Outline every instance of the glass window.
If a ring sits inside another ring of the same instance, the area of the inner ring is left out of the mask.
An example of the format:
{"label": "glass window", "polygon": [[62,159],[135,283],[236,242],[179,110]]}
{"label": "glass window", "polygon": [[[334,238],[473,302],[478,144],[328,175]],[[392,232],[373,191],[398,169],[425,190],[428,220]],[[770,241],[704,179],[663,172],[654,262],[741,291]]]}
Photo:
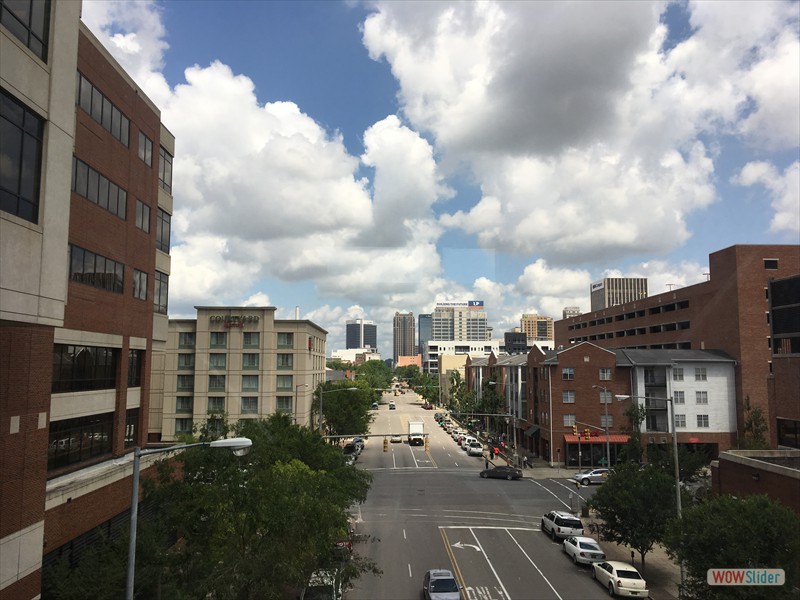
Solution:
{"label": "glass window", "polygon": [[150,231],[150,217],[151,211],[148,205],[137,199],[136,208],[136,226],[148,234]]}
{"label": "glass window", "polygon": [[167,314],[168,310],[168,292],[169,276],[163,272],[157,271],[155,273],[154,298],[154,311],[158,314]]}
{"label": "glass window", "polygon": [[69,276],[70,280],[117,293],[122,293],[124,284],[124,265],[116,262],[79,247],[70,245],[70,271]]}
{"label": "glass window", "polygon": [[291,396],[277,396],[276,401],[276,412],[280,413],[293,414],[293,409],[292,407],[293,399]]}
{"label": "glass window", "polygon": [[170,247],[171,215],[160,208],[157,208],[156,248],[164,253],[169,253]]}
{"label": "glass window", "polygon": [[258,397],[247,396],[241,398],[241,414],[258,414]]}
{"label": "glass window", "polygon": [[112,389],[116,389],[116,378],[119,350],[113,348],[78,345],[54,344],[53,349],[52,393]]}
{"label": "glass window", "polygon": [[129,388],[141,386],[141,376],[144,358],[144,350],[129,349],[128,374],[128,386]]}
{"label": "glass window", "polygon": [[96,87],[83,75],[78,72],[78,88],[76,98],[76,104],[127,148],[129,144],[129,119]]}
{"label": "glass window", "polygon": [[175,418],[175,433],[179,435],[182,434],[191,434],[193,429],[193,422],[191,418]]}
{"label": "glass window", "polygon": [[600,368],[599,371],[599,379],[602,381],[607,381],[611,380],[612,372],[611,368]]}
{"label": "glass window", "polygon": [[225,375],[209,375],[209,384],[208,389],[218,391],[225,391]]}
{"label": "glass window", "polygon": [[225,408],[225,397],[208,397],[208,413],[219,413],[224,412]]}
{"label": "glass window", "polygon": [[293,390],[293,375],[278,375],[276,378],[277,389],[282,390]]}
{"label": "glass window", "polygon": [[211,347],[227,347],[227,332],[211,332],[210,337],[210,343]]}
{"label": "glass window", "polygon": [[139,133],[139,140],[138,157],[150,167],[152,164],[152,159],[153,143],[151,139],[147,137],[141,130]]}
{"label": "glass window", "polygon": [[672,372],[673,374],[673,381],[683,381],[684,379],[684,369],[682,368],[673,368]]}
{"label": "glass window", "polygon": [[243,337],[243,346],[247,348],[258,348],[260,345],[260,332],[244,332]]}
{"label": "glass window", "polygon": [[706,391],[696,391],[696,404],[708,404],[708,392]]}
{"label": "glass window", "polygon": [[162,147],[160,147],[159,178],[159,183],[161,188],[168,193],[171,194],[172,184],[172,169],[173,157]]}
{"label": "glass window", "polygon": [[695,368],[695,381],[706,381],[707,379],[707,375],[706,368]]}
{"label": "glass window", "polygon": [[[42,144],[45,121],[3,91],[0,95],[0,181],[0,210],[6,212],[33,223],[38,223],[42,152]],[[5,26],[5,14],[10,14],[8,9],[4,7],[3,12]]]}
{"label": "glass window", "polygon": [[576,424],[576,415],[574,414],[564,414],[563,417],[563,425],[568,427],[573,425]]}
{"label": "glass window", "polygon": [[134,447],[139,444],[138,438],[139,424],[139,409],[137,408],[126,410],[126,424],[124,442],[124,447],[127,448]]}
{"label": "glass window", "polygon": [[700,428],[708,428],[709,426],[709,415],[697,415],[697,427]]}
{"label": "glass window", "polygon": [[133,278],[133,297],[138,299],[145,300],[147,299],[147,273],[142,272],[134,269]]}
{"label": "glass window", "polygon": [[600,422],[601,426],[605,428],[606,427],[610,428],[613,427],[613,415],[606,415],[604,414],[600,416]]}
{"label": "glass window", "polygon": [[182,391],[194,391],[194,375],[182,375],[178,374],[177,377],[177,390]]}
{"label": "glass window", "polygon": [[293,348],[294,344],[293,337],[293,333],[278,332],[277,337],[277,344],[279,348]]}
{"label": "glass window", "polygon": [[[114,413],[104,413],[89,416],[56,421],[51,421],[49,431],[48,461],[47,466],[48,470],[59,469],[74,464],[82,462],[104,454],[111,454],[112,448],[114,425]],[[126,423],[129,416],[126,412]]]}
{"label": "glass window", "polygon": [[103,175],[77,158],[73,158],[73,172],[72,191],[124,220],[127,218],[127,192],[109,180]]}
{"label": "glass window", "polygon": [[195,348],[195,332],[179,332],[179,348]]}
{"label": "glass window", "polygon": [[38,58],[47,63],[50,14],[50,0],[4,0],[0,5],[0,21],[6,30],[23,43]]}
{"label": "glass window", "polygon": [[610,391],[606,390],[601,390],[599,394],[601,404],[611,404],[612,402],[612,394]]}
{"label": "glass window", "polygon": [[293,354],[282,354],[278,353],[277,356],[277,369],[293,369]]}
{"label": "glass window", "polygon": [[575,401],[575,394],[574,390],[564,390],[566,391],[562,391],[562,401],[565,403],[574,403]]}
{"label": "glass window", "polygon": [[223,370],[226,369],[226,354],[222,353],[211,353],[209,356],[209,368],[214,370],[221,369]]}
{"label": "glass window", "polygon": [[675,417],[675,426],[685,428],[686,426],[686,415],[684,414],[676,414]]}
{"label": "glass window", "polygon": [[562,371],[562,380],[574,380],[574,368],[563,368]]}
{"label": "glass window", "polygon": [[176,413],[183,414],[187,413],[191,414],[193,411],[193,397],[189,396],[180,396],[176,398]]}
{"label": "glass window", "polygon": [[675,391],[673,394],[673,400],[674,404],[684,404],[685,402],[685,392],[683,391]]}
{"label": "glass window", "polygon": [[243,363],[242,368],[245,369],[258,369],[259,365],[259,353],[244,353],[242,359]]}
{"label": "glass window", "polygon": [[259,379],[257,375],[242,375],[242,390],[253,391],[257,391],[259,388]]}
{"label": "glass window", "polygon": [[195,355],[188,353],[180,353],[178,356],[178,369],[185,370],[194,369],[195,365]]}

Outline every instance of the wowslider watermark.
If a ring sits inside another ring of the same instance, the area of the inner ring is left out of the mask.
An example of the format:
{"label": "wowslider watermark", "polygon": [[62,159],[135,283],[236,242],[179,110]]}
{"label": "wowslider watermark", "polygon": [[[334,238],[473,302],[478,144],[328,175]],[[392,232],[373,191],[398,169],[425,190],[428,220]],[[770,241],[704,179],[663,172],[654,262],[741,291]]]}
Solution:
{"label": "wowslider watermark", "polygon": [[707,581],[708,585],[719,586],[777,586],[784,585],[786,579],[784,569],[739,568],[712,568],[707,571]]}

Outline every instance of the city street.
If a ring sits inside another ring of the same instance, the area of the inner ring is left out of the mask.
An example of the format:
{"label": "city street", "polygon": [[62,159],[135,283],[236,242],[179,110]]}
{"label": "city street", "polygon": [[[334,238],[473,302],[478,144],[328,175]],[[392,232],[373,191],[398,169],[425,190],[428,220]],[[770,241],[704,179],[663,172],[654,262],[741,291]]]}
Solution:
{"label": "city street", "polygon": [[[375,540],[357,544],[358,552],[373,559],[383,571],[383,577],[365,576],[345,595],[349,600],[420,598],[423,576],[428,569],[449,568],[463,586],[462,597],[477,600],[599,598],[607,596],[605,590],[594,581],[588,568],[575,566],[562,552],[560,543],[554,543],[540,531],[541,515],[553,509],[579,511],[581,499],[592,493],[593,488],[576,489],[567,479],[573,471],[562,471],[563,478],[536,480],[525,478],[515,481],[480,478],[478,474],[484,467],[483,457],[469,457],[434,421],[433,412],[420,409],[421,398],[408,392],[398,396],[385,395],[369,434],[407,433],[408,421],[423,421],[430,440],[428,452],[423,446],[409,447],[403,434],[403,443],[389,443],[388,453],[383,451],[383,437],[370,437],[356,466],[374,474],[374,482],[367,500],[356,512],[356,531]],[[389,399],[396,400],[397,410],[388,410]]]}

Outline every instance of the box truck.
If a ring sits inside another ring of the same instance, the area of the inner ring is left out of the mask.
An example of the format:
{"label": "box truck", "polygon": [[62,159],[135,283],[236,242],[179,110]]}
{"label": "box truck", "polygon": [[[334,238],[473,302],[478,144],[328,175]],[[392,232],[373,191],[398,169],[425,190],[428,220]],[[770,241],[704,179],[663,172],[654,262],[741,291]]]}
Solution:
{"label": "box truck", "polygon": [[424,445],[424,423],[421,421],[411,421],[409,424],[408,437],[408,441],[409,445]]}

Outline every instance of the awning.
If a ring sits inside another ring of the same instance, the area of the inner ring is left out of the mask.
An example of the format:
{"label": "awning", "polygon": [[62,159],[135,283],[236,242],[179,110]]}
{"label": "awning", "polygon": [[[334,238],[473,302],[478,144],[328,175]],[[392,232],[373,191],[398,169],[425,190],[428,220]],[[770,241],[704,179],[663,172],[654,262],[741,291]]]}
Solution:
{"label": "awning", "polygon": [[526,437],[531,437],[536,434],[539,430],[539,426],[537,425],[531,425],[525,432]]}
{"label": "awning", "polygon": [[[606,440],[605,434],[600,434],[596,436],[590,436],[589,440],[587,440],[581,436],[580,443],[583,444],[605,444]],[[621,434],[609,434],[608,438],[609,444],[621,444],[629,442],[629,436]],[[576,444],[579,442],[578,437],[572,434],[564,434],[564,441],[569,444]]]}

